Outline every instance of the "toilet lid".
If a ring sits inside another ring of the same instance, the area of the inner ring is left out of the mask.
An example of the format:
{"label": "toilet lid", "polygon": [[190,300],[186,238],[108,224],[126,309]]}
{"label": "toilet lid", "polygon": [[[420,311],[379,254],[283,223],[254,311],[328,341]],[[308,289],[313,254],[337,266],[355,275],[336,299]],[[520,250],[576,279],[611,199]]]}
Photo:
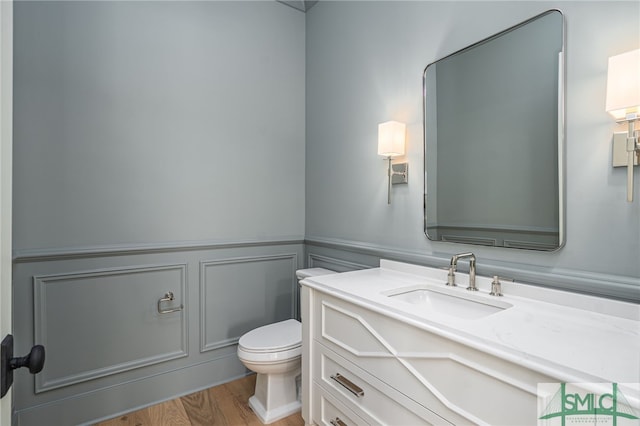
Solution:
{"label": "toilet lid", "polygon": [[256,352],[282,351],[301,346],[301,323],[293,319],[287,320],[257,328],[243,335],[239,340],[239,344],[245,351]]}

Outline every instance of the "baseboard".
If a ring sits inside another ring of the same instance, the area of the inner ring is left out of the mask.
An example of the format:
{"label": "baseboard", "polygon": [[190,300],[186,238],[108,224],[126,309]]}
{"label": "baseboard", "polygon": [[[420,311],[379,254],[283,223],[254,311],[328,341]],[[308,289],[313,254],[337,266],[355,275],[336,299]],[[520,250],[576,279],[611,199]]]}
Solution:
{"label": "baseboard", "polygon": [[247,371],[234,353],[186,367],[96,390],[32,407],[15,413],[15,426],[45,424],[89,425],[195,392],[248,375]]}

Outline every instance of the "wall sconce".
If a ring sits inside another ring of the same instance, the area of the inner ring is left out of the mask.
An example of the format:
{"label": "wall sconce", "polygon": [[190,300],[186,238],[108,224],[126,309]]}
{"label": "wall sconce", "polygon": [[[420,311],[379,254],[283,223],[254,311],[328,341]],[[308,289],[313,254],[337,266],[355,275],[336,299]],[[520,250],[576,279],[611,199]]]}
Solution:
{"label": "wall sconce", "polygon": [[408,183],[408,163],[398,163],[391,165],[392,157],[401,156],[405,153],[406,124],[394,121],[389,121],[378,125],[378,155],[384,156],[388,163],[388,204],[391,204],[391,184]]}
{"label": "wall sconce", "polygon": [[[609,57],[606,102],[606,109],[615,119],[617,123],[627,123],[628,129],[624,145],[627,156],[626,160],[627,172],[627,202],[633,202],[633,173],[634,161],[637,165],[640,155],[640,144],[638,140],[638,130],[635,130],[635,122],[640,120],[640,49]],[[616,138],[614,134],[614,160],[616,156]]]}

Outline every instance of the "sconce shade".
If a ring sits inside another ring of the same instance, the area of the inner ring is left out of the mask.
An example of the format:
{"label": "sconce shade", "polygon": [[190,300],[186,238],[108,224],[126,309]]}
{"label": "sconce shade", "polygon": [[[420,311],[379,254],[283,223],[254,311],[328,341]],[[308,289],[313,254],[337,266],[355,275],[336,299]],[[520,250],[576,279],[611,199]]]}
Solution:
{"label": "sconce shade", "polygon": [[403,123],[395,121],[389,121],[378,125],[378,155],[389,157],[400,156],[405,154],[405,145],[406,125]]}
{"label": "sconce shade", "polygon": [[640,114],[640,49],[617,55],[609,58],[608,67],[607,89],[606,102],[606,111],[610,113],[615,119],[620,120],[624,119],[627,114]]}

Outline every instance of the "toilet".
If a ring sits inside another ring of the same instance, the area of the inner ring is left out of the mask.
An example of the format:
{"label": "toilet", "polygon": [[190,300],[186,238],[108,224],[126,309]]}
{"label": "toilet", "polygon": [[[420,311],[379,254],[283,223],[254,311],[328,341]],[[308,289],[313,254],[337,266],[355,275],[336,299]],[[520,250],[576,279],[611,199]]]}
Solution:
{"label": "toilet", "polygon": [[[239,340],[237,352],[240,360],[246,368],[257,373],[254,395],[249,398],[249,405],[263,424],[269,424],[301,410],[301,404],[299,378],[301,374],[301,362],[302,344],[301,323],[293,318],[283,321],[263,326],[250,331],[243,335]],[[297,279],[336,273],[323,268],[311,268],[296,271]]]}

